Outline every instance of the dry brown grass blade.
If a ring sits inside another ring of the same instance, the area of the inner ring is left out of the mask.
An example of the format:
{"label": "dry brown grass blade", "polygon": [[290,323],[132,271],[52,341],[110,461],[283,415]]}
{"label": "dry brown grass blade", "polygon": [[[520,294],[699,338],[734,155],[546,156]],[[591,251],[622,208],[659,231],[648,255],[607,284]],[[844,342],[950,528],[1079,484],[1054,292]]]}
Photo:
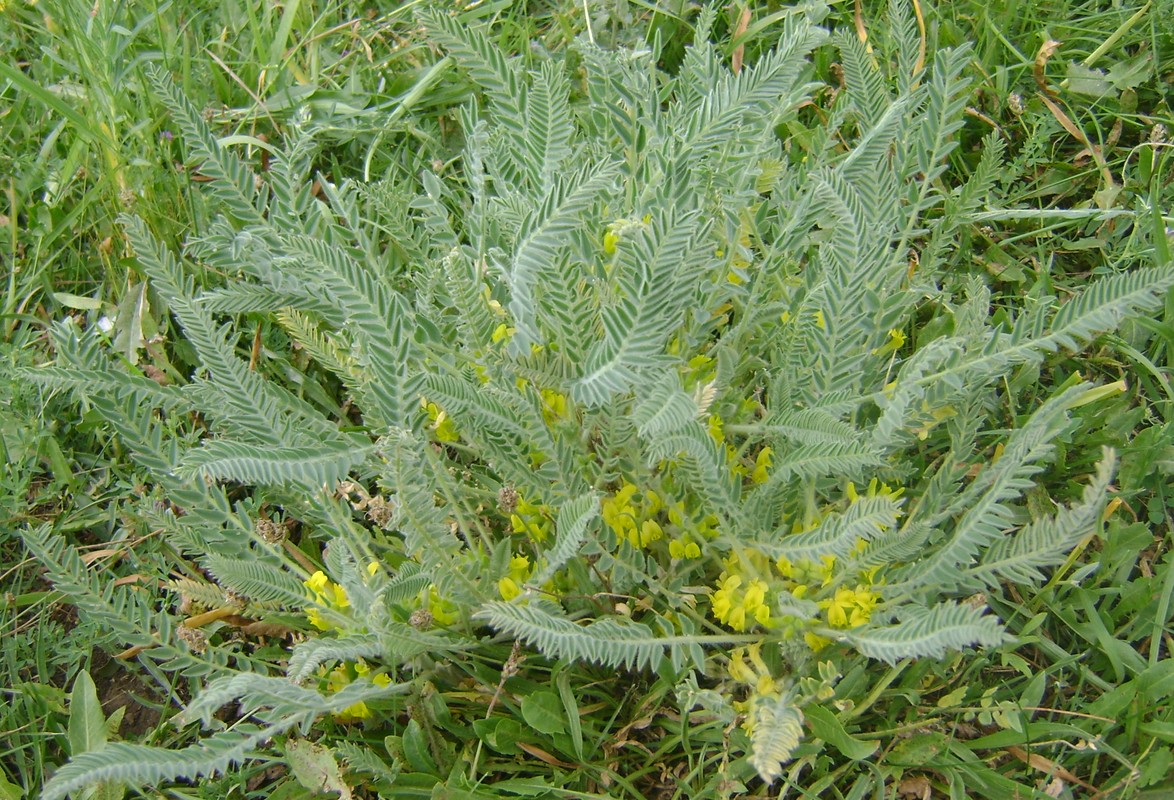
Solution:
{"label": "dry brown grass blade", "polygon": [[566,769],[574,769],[577,765],[561,760],[545,750],[529,743],[518,741],[516,746],[528,754],[549,765],[560,767]]}
{"label": "dry brown grass blade", "polygon": [[912,4],[919,32],[919,39],[918,58],[914,66],[913,71],[915,75],[921,71],[924,67],[926,59],[927,47],[927,35],[925,22],[919,0],[912,0]]}
{"label": "dry brown grass blade", "polygon": [[854,11],[854,20],[857,35],[862,44],[864,44],[868,53],[871,54],[872,50],[871,46],[868,42],[868,34],[864,23],[862,5],[861,0],[855,0]]}
{"label": "dry brown grass blade", "polygon": [[194,629],[202,627],[216,621],[221,620],[228,616],[236,614],[240,609],[233,606],[226,606],[189,617],[183,622],[184,626]]}
{"label": "dry brown grass blade", "polygon": [[1027,752],[1018,746],[1010,746],[1005,750],[1012,756],[1036,770],[1093,791],[1097,791],[1096,787],[1089,784],[1056,762],[1043,756]]}
{"label": "dry brown grass blade", "polygon": [[1043,43],[1036,55],[1033,66],[1033,76],[1042,93],[1050,97],[1057,97],[1057,92],[1048,85],[1045,71],[1046,65],[1051,56],[1061,47],[1061,41],[1049,40]]}
{"label": "dry brown grass blade", "polygon": [[1056,103],[1050,97],[1043,93],[1036,94],[1046,106],[1060,125],[1083,145],[1096,163],[1104,182],[1105,188],[1115,187],[1115,181],[1099,146],[1092,143],[1086,135]]}
{"label": "dry brown grass blade", "polygon": [[[745,6],[740,14],[739,19],[734,32],[733,39],[736,41],[745,34],[751,20],[751,13],[749,6]],[[731,68],[735,75],[740,74],[743,64],[745,46],[744,42],[738,44],[733,51],[731,61]]]}

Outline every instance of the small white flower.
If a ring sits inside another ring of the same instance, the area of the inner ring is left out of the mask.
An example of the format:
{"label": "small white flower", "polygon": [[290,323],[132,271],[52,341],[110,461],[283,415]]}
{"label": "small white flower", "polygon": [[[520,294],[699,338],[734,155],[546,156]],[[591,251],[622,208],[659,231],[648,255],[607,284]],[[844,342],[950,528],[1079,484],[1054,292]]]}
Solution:
{"label": "small white flower", "polygon": [[114,328],[114,322],[109,317],[104,315],[97,322],[97,327],[104,333],[108,333]]}

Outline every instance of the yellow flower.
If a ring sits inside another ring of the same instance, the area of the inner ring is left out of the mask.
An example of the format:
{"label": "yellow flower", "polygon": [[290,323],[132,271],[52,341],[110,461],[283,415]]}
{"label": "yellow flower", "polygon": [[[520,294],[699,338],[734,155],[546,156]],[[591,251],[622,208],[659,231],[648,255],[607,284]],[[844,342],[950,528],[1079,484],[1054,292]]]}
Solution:
{"label": "yellow flower", "polygon": [[[384,687],[390,685],[391,679],[387,674],[381,673],[370,675],[371,667],[361,660],[352,664],[341,664],[332,670],[327,677],[327,692],[332,694],[337,692],[357,679],[369,676],[370,681],[377,686]],[[372,717],[371,711],[365,702],[360,701],[347,707],[340,711],[335,713],[335,718],[343,722],[353,722]]]}
{"label": "yellow flower", "polygon": [[907,339],[906,334],[902,331],[898,329],[892,329],[888,331],[889,338],[887,342],[878,348],[874,348],[871,352],[874,355],[878,355],[890,353],[898,351],[905,343]]}
{"label": "yellow flower", "polygon": [[528,557],[520,555],[512,557],[508,570],[508,574],[500,579],[497,584],[499,592],[503,600],[510,601],[522,593],[522,586],[530,576],[532,570]]}
{"label": "yellow flower", "polygon": [[505,323],[500,323],[494,330],[491,335],[491,341],[496,344],[504,341],[508,341],[517,330]]}
{"label": "yellow flower", "polygon": [[831,583],[836,560],[836,555],[826,555],[821,557],[820,565],[815,570],[821,581],[821,586],[826,586]]}
{"label": "yellow flower", "polygon": [[761,643],[756,643],[744,648],[740,647],[736,648],[731,652],[728,670],[731,677],[738,682],[745,684],[753,688],[755,694],[762,696],[778,696],[777,684],[761,655]]}
{"label": "yellow flower", "polygon": [[821,607],[826,609],[829,624],[833,627],[848,628],[848,613],[852,610],[854,594],[850,589],[839,589],[834,598],[820,603]]}
{"label": "yellow flower", "polygon": [[863,585],[857,585],[854,589],[842,588],[837,590],[833,597],[822,601],[818,604],[826,611],[828,623],[832,628],[854,628],[866,624],[870,619],[872,611],[879,602],[879,596]]}
{"label": "yellow flower", "polygon": [[722,419],[716,415],[709,415],[707,429],[709,434],[717,444],[723,444],[725,441]]}
{"label": "yellow flower", "polygon": [[459,440],[460,436],[451,418],[434,403],[422,399],[421,403],[427,412],[438,441],[443,442],[454,442]]}
{"label": "yellow flower", "polygon": [[[897,501],[904,493],[904,488],[893,489],[885,483],[881,483],[878,478],[873,477],[870,481],[865,494],[866,497],[887,497]],[[851,504],[858,501],[861,496],[857,491],[853,482],[848,482],[845,492]]]}
{"label": "yellow flower", "polygon": [[687,363],[687,370],[684,377],[684,387],[691,392],[696,386],[708,384],[716,379],[716,362],[714,358],[705,354],[699,354],[691,358]]}
{"label": "yellow flower", "polygon": [[499,593],[503,600],[510,601],[521,594],[522,590],[520,586],[512,578],[504,577],[498,580],[497,586]]}
{"label": "yellow flower", "polygon": [[565,395],[551,390],[541,390],[541,396],[544,404],[543,411],[543,416],[547,424],[552,424],[556,421],[567,417],[567,399]]}
{"label": "yellow flower", "polygon": [[770,446],[763,447],[756,458],[755,467],[751,474],[751,480],[756,484],[764,484],[768,479],[768,470],[772,462],[773,450]]}
{"label": "yellow flower", "polygon": [[779,697],[781,690],[761,656],[761,644],[755,644],[745,648],[735,648],[731,654],[728,670],[731,677],[736,681],[750,687],[751,691],[745,701],[734,701],[733,708],[747,717],[741,727],[748,733],[752,735],[757,718],[754,707],[763,700],[773,700]]}
{"label": "yellow flower", "polygon": [[634,485],[626,481],[615,495],[602,501],[601,515],[604,521],[616,534],[619,539],[627,541],[635,548],[647,548],[654,542],[663,538],[664,534],[660,524],[653,518],[663,507],[663,503],[655,492],[646,491],[638,495],[638,488]]}
{"label": "yellow flower", "polygon": [[648,519],[643,522],[641,526],[639,540],[639,547],[646,548],[653,542],[663,538],[663,531],[660,525],[654,520]]}
{"label": "yellow flower", "polygon": [[718,588],[712,593],[711,606],[715,618],[737,631],[743,631],[755,623],[766,626],[771,623],[769,607],[766,603],[767,586],[764,581],[756,578],[749,581],[743,590],[743,577],[736,574],[725,574],[719,579]]}
{"label": "yellow flower", "polygon": [[822,556],[819,565],[807,559],[802,559],[796,563],[791,562],[786,556],[780,556],[776,562],[776,567],[782,576],[797,585],[820,586],[827,586],[831,581],[836,559],[834,555]]}
{"label": "yellow flower", "polygon": [[933,409],[930,408],[927,403],[923,401],[921,410],[926,413],[930,414],[931,420],[916,431],[918,438],[923,441],[927,439],[930,432],[938,425],[945,420],[957,415],[957,411],[952,405],[948,405]]}
{"label": "yellow flower", "polygon": [[741,683],[750,684],[755,682],[756,677],[747,665],[744,658],[745,654],[745,648],[737,647],[731,653],[728,668],[728,672],[733,679]]}
{"label": "yellow flower", "polygon": [[552,522],[549,516],[547,507],[543,505],[534,505],[520,498],[514,512],[510,515],[511,529],[514,533],[524,533],[536,542],[544,542],[550,533],[552,528]]}
{"label": "yellow flower", "polygon": [[[312,601],[318,605],[329,609],[344,610],[350,607],[350,603],[345,591],[341,585],[330,581],[323,571],[319,570],[303,583],[313,594]],[[340,626],[324,617],[319,608],[308,608],[305,612],[308,619],[313,626],[323,631],[340,628]]]}
{"label": "yellow flower", "polygon": [[458,608],[455,604],[441,596],[435,584],[431,584],[429,588],[425,600],[425,604],[435,623],[441,626],[449,626],[454,624],[459,620]]}
{"label": "yellow flower", "polygon": [[811,650],[817,652],[832,642],[832,640],[809,631],[804,633],[804,640]]}
{"label": "yellow flower", "polygon": [[675,559],[693,559],[701,557],[701,551],[699,545],[687,537],[681,537],[670,541],[669,546],[669,552],[671,557]]}
{"label": "yellow flower", "polygon": [[304,585],[312,590],[316,595],[324,593],[329,581],[326,575],[323,571],[319,570],[314,573],[308,580],[304,581]]}
{"label": "yellow flower", "polygon": [[[711,599],[712,612],[719,621],[729,622],[733,612],[736,600],[736,592],[742,581],[742,577],[735,575],[729,575],[719,581],[718,587]],[[730,626],[740,630],[744,625],[744,610],[741,616],[742,627]]]}

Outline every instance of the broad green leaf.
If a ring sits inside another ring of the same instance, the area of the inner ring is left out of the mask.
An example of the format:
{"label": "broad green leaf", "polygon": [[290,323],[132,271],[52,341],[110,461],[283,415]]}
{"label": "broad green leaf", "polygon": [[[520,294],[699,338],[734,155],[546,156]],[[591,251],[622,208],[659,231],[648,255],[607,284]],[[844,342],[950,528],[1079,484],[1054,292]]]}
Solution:
{"label": "broad green leaf", "polygon": [[824,706],[811,705],[804,708],[803,712],[814,736],[830,744],[848,758],[854,760],[862,760],[874,754],[880,745],[878,741],[864,741],[853,737],[847,732],[839,718]]}
{"label": "broad green leaf", "polygon": [[106,720],[98,696],[96,686],[88,671],[81,670],[75,678],[69,701],[68,736],[71,755],[76,756],[82,753],[100,750],[107,744]]}
{"label": "broad green leaf", "polygon": [[119,305],[115,319],[113,348],[132,365],[138,364],[139,354],[146,342],[146,334],[150,324],[146,282],[142,282],[127,294]]}
{"label": "broad green leaf", "polygon": [[284,750],[286,762],[297,781],[303,786],[313,792],[337,792],[341,800],[351,800],[352,794],[350,789],[343,779],[338,763],[333,753],[328,748],[305,739],[295,739],[286,743]]}
{"label": "broad green leaf", "polygon": [[526,696],[521,702],[521,711],[524,721],[538,731],[545,734],[560,734],[566,732],[566,722],[563,712],[561,700],[555,692],[547,691],[539,691]]}
{"label": "broad green leaf", "polygon": [[568,727],[572,742],[573,751],[577,758],[583,760],[583,734],[578,703],[574,695],[570,682],[570,672],[565,669],[558,669],[555,679],[555,684],[562,703],[562,707],[568,721]]}
{"label": "broad green leaf", "polygon": [[441,773],[430,751],[427,734],[416,720],[412,719],[407,724],[402,739],[402,746],[404,757],[408,765],[415,771],[439,776]]}
{"label": "broad green leaf", "polygon": [[521,723],[512,718],[500,717],[495,717],[488,719],[473,720],[473,728],[478,737],[494,750],[504,755],[515,755],[520,752],[517,746],[517,742],[525,737],[525,731]]}
{"label": "broad green leaf", "polygon": [[16,784],[10,782],[2,776],[0,776],[0,800],[21,800],[25,794],[23,788]]}
{"label": "broad green leaf", "polygon": [[1174,722],[1159,721],[1156,720],[1143,723],[1138,728],[1143,733],[1149,735],[1166,742],[1174,742]]}
{"label": "broad green leaf", "polygon": [[1103,71],[1086,67],[1077,62],[1069,62],[1066,81],[1068,90],[1075,94],[1098,98],[1110,93],[1113,89],[1113,83],[1107,79]]}
{"label": "broad green leaf", "polygon": [[52,295],[57,302],[66,307],[77,310],[93,311],[97,311],[101,309],[103,304],[102,300],[98,298],[80,296],[75,294],[64,292],[53,292]]}

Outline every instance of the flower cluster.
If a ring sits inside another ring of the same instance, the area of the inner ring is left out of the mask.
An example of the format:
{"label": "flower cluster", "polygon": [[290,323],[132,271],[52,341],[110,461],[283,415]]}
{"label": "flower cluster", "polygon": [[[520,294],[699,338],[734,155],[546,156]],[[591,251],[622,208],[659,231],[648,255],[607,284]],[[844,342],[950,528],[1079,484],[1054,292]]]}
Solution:
{"label": "flower cluster", "polygon": [[773,449],[767,445],[761,449],[756,457],[755,465],[750,476],[753,483],[758,484],[766,483],[769,477],[768,470],[772,464],[773,456]]}
{"label": "flower cluster", "polygon": [[728,673],[733,680],[748,687],[748,692],[744,700],[732,702],[733,708],[742,718],[741,726],[748,736],[753,736],[759,720],[759,715],[755,712],[760,703],[777,700],[782,693],[782,688],[774,677],[762,654],[762,643],[756,643],[745,647],[738,647],[731,652],[728,667]]}
{"label": "flower cluster", "polygon": [[553,524],[548,506],[532,504],[519,497],[515,508],[510,515],[511,528],[514,533],[525,534],[536,543],[544,542],[550,536]]}
{"label": "flower cluster", "polygon": [[459,441],[460,436],[451,418],[433,402],[421,398],[421,405],[428,415],[436,439],[443,443]]}
{"label": "flower cluster", "polygon": [[854,628],[866,624],[870,619],[873,610],[879,602],[880,596],[863,584],[858,584],[853,588],[838,588],[832,597],[819,602],[820,608],[824,610],[829,625],[834,628]]}
{"label": "flower cluster", "polygon": [[322,609],[345,611],[351,606],[344,588],[340,584],[330,581],[324,572],[320,570],[314,573],[304,584],[313,594],[313,602],[317,604],[318,608],[307,608],[305,612],[310,624],[322,631],[338,630],[342,628],[333,620],[323,616]]}
{"label": "flower cluster", "polygon": [[[716,379],[717,364],[714,358],[705,354],[698,354],[688,360],[683,378],[684,388],[689,391],[693,391],[698,387],[708,385]],[[674,340],[673,346],[680,347],[679,341]],[[670,352],[674,348],[670,346]]]}
{"label": "flower cluster", "polygon": [[507,575],[501,578],[497,585],[499,593],[504,600],[509,601],[519,596],[522,592],[522,587],[533,572],[529,558],[523,555],[517,555],[511,558]]}
{"label": "flower cluster", "polygon": [[423,594],[422,605],[430,614],[432,622],[443,627],[455,624],[459,618],[459,610],[457,605],[450,600],[442,596],[435,584],[431,584]]}
{"label": "flower cluster", "polygon": [[[318,570],[302,584],[312,592],[311,602],[317,607],[306,608],[305,614],[312,625],[322,631],[343,630],[343,625],[339,624],[339,614],[346,616],[351,604],[344,586],[330,580],[323,571]],[[381,570],[378,562],[371,561],[366,568],[367,575],[373,577]]]}
{"label": "flower cluster", "polygon": [[542,411],[544,419],[548,425],[552,425],[558,421],[567,418],[568,414],[568,410],[567,399],[565,395],[553,390],[543,389],[540,393],[543,403],[543,407]]}
{"label": "flower cluster", "polygon": [[[862,571],[856,576],[861,580],[852,588],[841,586],[830,595],[816,601],[826,624],[830,628],[846,629],[858,627],[869,622],[873,611],[880,601],[880,595],[870,588],[878,582],[876,569]],[[777,559],[776,566],[783,579],[783,586],[794,596],[800,598],[818,595],[822,589],[830,586],[835,578],[837,559],[833,556],[826,556],[817,564],[805,559],[794,563],[784,557]],[[829,640],[810,631],[805,631],[804,639],[812,649],[817,651],[827,644]]]}
{"label": "flower cluster", "polygon": [[[381,672],[372,673],[369,665],[361,660],[353,663],[343,663],[331,670],[327,676],[326,687],[328,693],[332,694],[339,691],[356,680],[367,678],[377,686],[384,687],[390,685],[392,679],[386,674]],[[373,715],[365,702],[360,701],[336,713],[335,718],[341,722],[356,722],[360,720],[369,718]]]}
{"label": "flower cluster", "polygon": [[[770,628],[781,625],[784,637],[801,633],[812,650],[819,650],[831,641],[811,629],[849,629],[868,624],[882,597],[875,587],[883,583],[879,568],[855,569],[843,566],[834,555],[825,555],[817,561],[780,556],[772,563],[758,550],[742,550],[730,556],[710,595],[711,614],[730,629],[741,632],[760,626]],[[776,618],[775,593],[784,591],[797,599],[809,600],[818,611],[809,619],[802,620],[787,616]],[[874,479],[866,490],[866,496],[899,498],[903,490],[892,488]],[[849,483],[845,497],[849,504],[859,502],[862,495]],[[799,533],[820,525],[819,518],[805,525],[797,523],[792,530]],[[862,539],[853,554],[867,545]]]}
{"label": "flower cluster", "polygon": [[669,549],[670,557],[677,559],[693,559],[700,558],[701,554],[701,549],[697,542],[693,541],[689,536],[686,535],[670,540]]}
{"label": "flower cluster", "polygon": [[724,447],[730,469],[733,474],[743,478],[749,476],[754,484],[765,484],[769,477],[769,470],[772,464],[774,452],[770,445],[761,448],[755,458],[754,467],[748,467],[739,456],[738,448],[726,441],[723,419],[716,415],[709,415],[707,429],[710,436],[717,444]]}
{"label": "flower cluster", "polygon": [[783,586],[795,597],[802,598],[814,593],[819,589],[831,584],[836,560],[835,556],[830,555],[824,557],[817,563],[804,559],[794,563],[783,555],[776,560],[776,568],[784,580]]}
{"label": "flower cluster", "polygon": [[676,559],[699,559],[702,555],[702,546],[698,540],[705,541],[714,539],[718,534],[718,518],[712,514],[701,515],[698,511],[689,512],[683,503],[675,502],[668,505],[666,512],[669,521],[676,534],[668,543],[670,557]]}
{"label": "flower cluster", "polygon": [[757,625],[770,628],[775,621],[771,616],[770,586],[764,578],[770,576],[770,564],[768,559],[757,551],[745,550],[730,556],[724,563],[725,569],[718,578],[717,587],[711,595],[711,609],[715,618],[735,631],[744,631]]}
{"label": "flower cluster", "polygon": [[756,695],[766,697],[777,696],[779,692],[778,686],[761,654],[762,643],[756,643],[744,648],[740,647],[736,648],[731,652],[728,668],[729,675],[736,681],[749,686]]}
{"label": "flower cluster", "polygon": [[[743,220],[739,227],[737,239],[731,242],[732,246],[729,256],[729,263],[730,269],[727,275],[727,282],[737,285],[744,285],[747,280],[747,270],[750,266],[750,260],[753,256],[751,239],[752,225],[749,220]],[[714,255],[718,258],[723,258],[727,256],[726,249],[722,248],[715,251]]]}
{"label": "flower cluster", "polygon": [[[874,476],[870,481],[863,496],[868,497],[887,497],[894,500],[901,498],[904,493],[904,487],[900,488],[894,489],[887,484],[881,482]],[[853,482],[849,482],[846,487],[845,493],[849,503],[856,503],[861,497]]]}
{"label": "flower cluster", "polygon": [[602,504],[602,519],[616,534],[619,539],[627,542],[636,549],[646,549],[654,542],[664,538],[664,530],[654,517],[663,509],[663,504],[658,495],[650,490],[642,492],[633,484],[625,481],[620,490],[614,495],[604,500]]}
{"label": "flower cluster", "polygon": [[723,573],[711,598],[711,605],[714,616],[720,621],[736,631],[742,631],[756,623],[767,627],[771,622],[770,608],[766,603],[768,587],[763,580],[755,578],[747,581],[740,575]]}

